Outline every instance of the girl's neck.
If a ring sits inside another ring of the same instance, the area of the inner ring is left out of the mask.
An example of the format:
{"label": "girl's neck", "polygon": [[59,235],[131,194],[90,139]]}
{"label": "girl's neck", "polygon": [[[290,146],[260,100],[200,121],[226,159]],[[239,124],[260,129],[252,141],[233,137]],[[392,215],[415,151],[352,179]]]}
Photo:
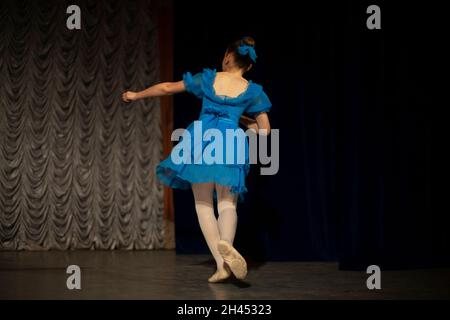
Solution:
{"label": "girl's neck", "polygon": [[243,77],[243,70],[239,68],[228,68],[224,70],[223,71],[228,73],[234,75],[234,76]]}

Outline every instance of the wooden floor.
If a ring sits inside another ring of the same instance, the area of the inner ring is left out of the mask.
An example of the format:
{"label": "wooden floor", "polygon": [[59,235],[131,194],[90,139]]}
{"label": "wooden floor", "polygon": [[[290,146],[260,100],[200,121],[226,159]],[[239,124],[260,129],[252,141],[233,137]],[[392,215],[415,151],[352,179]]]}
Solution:
{"label": "wooden floor", "polygon": [[[272,262],[257,264],[249,262],[249,273],[245,281],[232,280],[221,284],[209,284],[206,279],[214,272],[214,264],[208,255],[177,255],[173,251],[70,251],[68,252],[0,252],[0,299],[289,299],[450,299],[450,269],[431,269],[400,271],[382,271],[381,284],[383,289],[374,291],[368,290],[366,286],[367,273],[360,272],[339,271],[336,263],[311,262]],[[81,290],[68,290],[66,286],[66,267],[73,264],[81,267]]]}

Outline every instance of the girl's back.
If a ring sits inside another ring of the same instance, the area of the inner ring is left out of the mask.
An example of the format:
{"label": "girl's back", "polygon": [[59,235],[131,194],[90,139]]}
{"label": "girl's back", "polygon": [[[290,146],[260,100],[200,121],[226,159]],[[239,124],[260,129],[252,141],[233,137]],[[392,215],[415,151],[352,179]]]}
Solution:
{"label": "girl's back", "polygon": [[228,72],[217,72],[216,75],[213,86],[216,95],[223,96],[232,97],[236,97],[240,95],[246,91],[249,85],[249,82],[243,78],[239,76],[234,75]]}

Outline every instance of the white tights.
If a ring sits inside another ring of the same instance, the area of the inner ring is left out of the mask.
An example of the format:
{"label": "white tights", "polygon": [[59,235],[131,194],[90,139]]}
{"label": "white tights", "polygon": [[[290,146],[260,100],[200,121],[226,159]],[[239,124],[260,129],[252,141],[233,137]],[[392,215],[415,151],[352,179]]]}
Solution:
{"label": "white tights", "polygon": [[[236,209],[238,194],[234,194],[230,193],[229,187],[222,186],[212,183],[193,183],[192,188],[194,196],[196,210],[200,226],[208,246],[216,262],[218,271],[224,269],[224,261],[217,248],[219,240],[225,240],[233,244],[237,225],[237,214]],[[217,199],[218,220],[214,213],[213,198],[214,186],[216,189]]]}

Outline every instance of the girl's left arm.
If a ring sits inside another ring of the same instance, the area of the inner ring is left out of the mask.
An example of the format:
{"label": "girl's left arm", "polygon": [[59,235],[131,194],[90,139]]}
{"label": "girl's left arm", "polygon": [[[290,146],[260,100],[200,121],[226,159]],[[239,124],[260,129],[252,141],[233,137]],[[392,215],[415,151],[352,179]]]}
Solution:
{"label": "girl's left arm", "polygon": [[122,97],[124,102],[128,102],[139,99],[150,97],[156,97],[170,95],[182,92],[186,90],[185,85],[183,80],[175,82],[165,82],[159,83],[148,88],[144,90],[137,92],[128,91],[123,93]]}
{"label": "girl's left arm", "polygon": [[270,124],[268,116],[266,112],[262,112],[257,115],[255,119],[242,115],[240,119],[240,123],[244,125],[246,127],[254,130],[258,133],[264,135],[268,135],[270,132]]}

